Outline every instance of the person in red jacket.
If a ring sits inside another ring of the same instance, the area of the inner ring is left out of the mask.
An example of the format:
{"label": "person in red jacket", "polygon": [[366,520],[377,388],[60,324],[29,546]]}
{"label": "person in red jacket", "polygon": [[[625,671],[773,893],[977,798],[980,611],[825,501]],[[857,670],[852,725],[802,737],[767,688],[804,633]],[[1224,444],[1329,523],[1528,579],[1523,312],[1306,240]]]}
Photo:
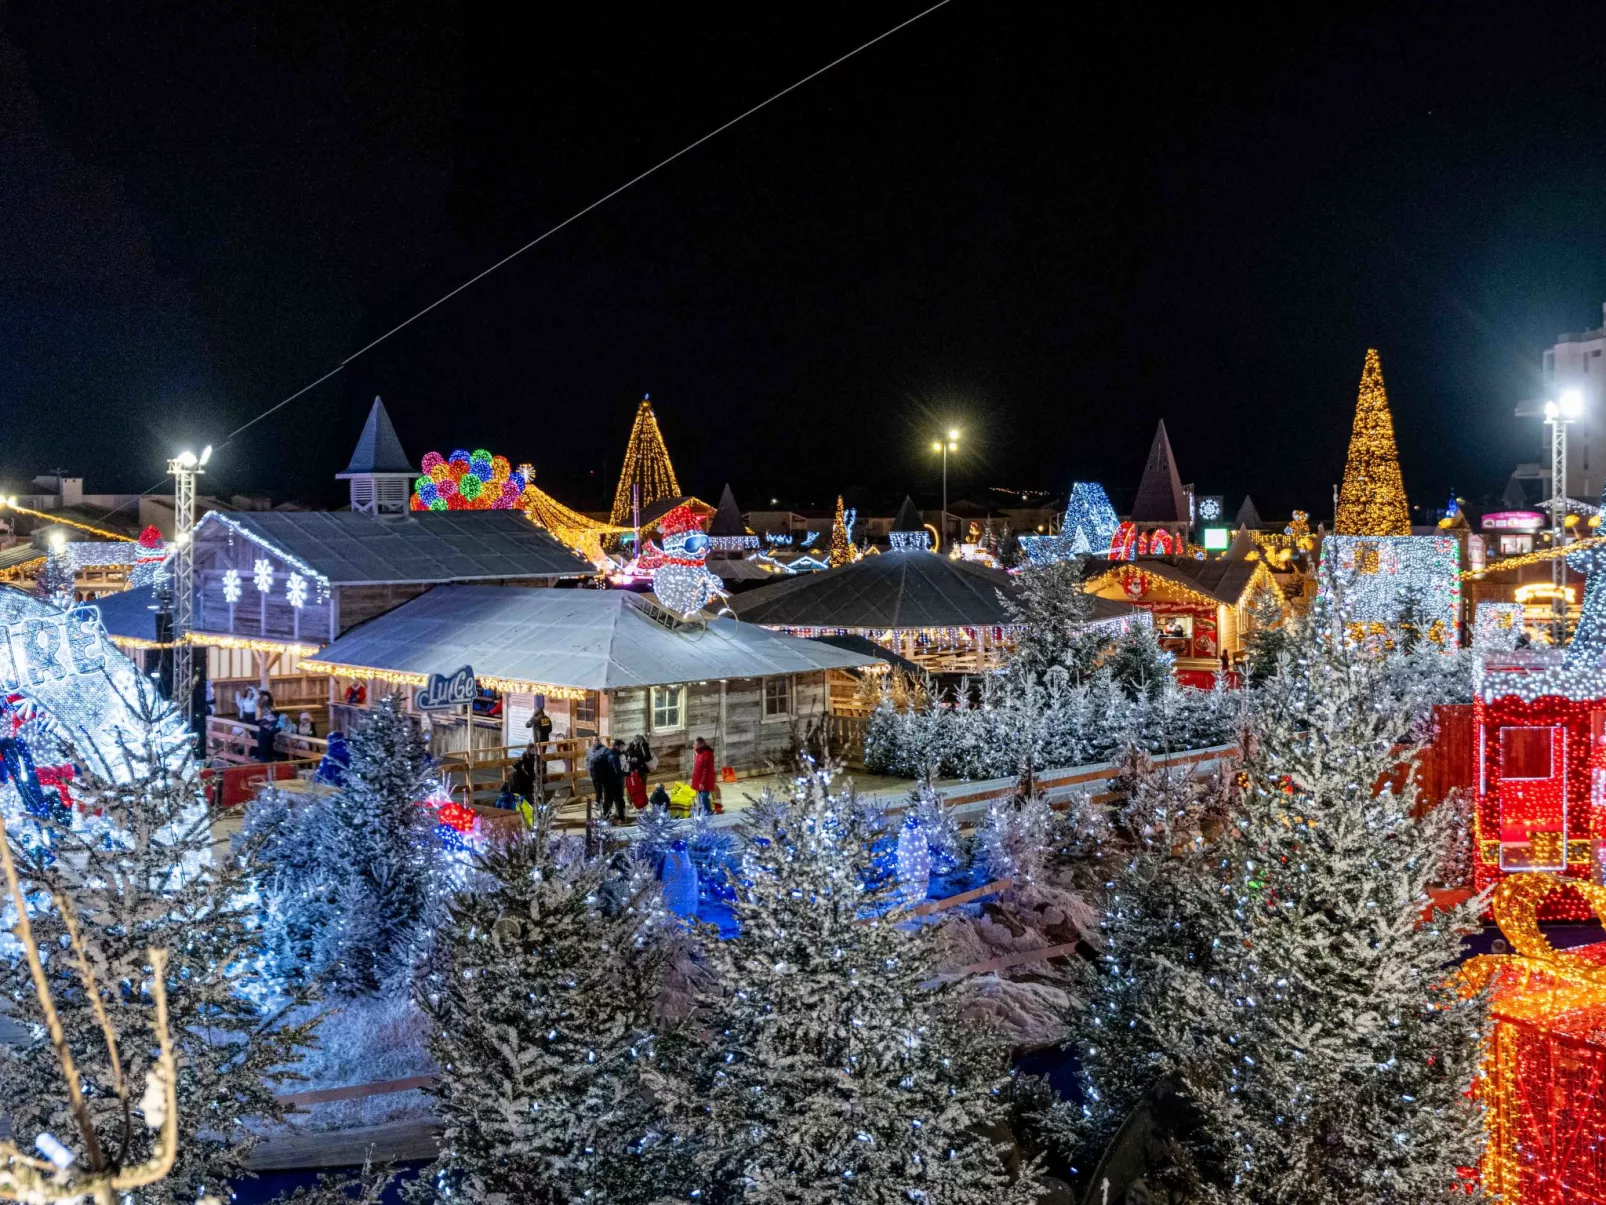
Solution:
{"label": "person in red jacket", "polygon": [[712,793],[716,779],[714,751],[700,735],[694,741],[694,761],[690,785],[696,793],[696,805],[699,810],[706,813],[712,813]]}

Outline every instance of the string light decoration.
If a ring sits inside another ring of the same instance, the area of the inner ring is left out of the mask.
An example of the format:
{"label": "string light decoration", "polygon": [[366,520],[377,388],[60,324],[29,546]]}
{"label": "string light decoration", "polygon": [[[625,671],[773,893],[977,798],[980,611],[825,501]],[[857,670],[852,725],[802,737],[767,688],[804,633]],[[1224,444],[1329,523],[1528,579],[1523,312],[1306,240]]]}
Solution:
{"label": "string light decoration", "polygon": [[1075,556],[1102,555],[1109,553],[1121,523],[1102,485],[1092,482],[1074,482],[1058,536],[1026,535],[1018,538],[1022,549],[1032,565],[1045,565]]}
{"label": "string light decoration", "polygon": [[238,603],[242,595],[242,581],[240,571],[236,568],[230,568],[224,571],[221,581],[222,592],[225,602],[231,605]]}
{"label": "string light decoration", "polygon": [[1476,609],[1472,639],[1472,647],[1475,652],[1508,652],[1516,649],[1523,627],[1524,607],[1522,603],[1480,602]]}
{"label": "string light decoration", "polygon": [[309,656],[319,651],[320,646],[298,642],[244,637],[198,632],[192,630],[184,634],[182,643],[195,646],[235,649],[273,654],[292,653],[301,656]]}
{"label": "string light decoration", "polygon": [[611,523],[628,528],[632,523],[635,504],[644,508],[660,500],[679,496],[681,491],[649,398],[644,397],[638,408],[630,435],[610,517]]}
{"label": "string light decoration", "polygon": [[[1449,650],[1457,647],[1460,610],[1460,545],[1451,535],[1378,537],[1333,535],[1322,541],[1318,594],[1332,604],[1339,604],[1352,628],[1351,638],[1408,620],[1421,626],[1429,639]],[[1408,604],[1414,613],[1403,614]]]}
{"label": "string light decoration", "polygon": [[63,525],[108,540],[134,543],[134,538],[121,533],[98,527],[49,512],[35,510],[17,504],[14,498],[10,499],[0,498],[0,507],[7,509],[55,524]]}
{"label": "string light decoration", "polygon": [[257,558],[253,564],[253,581],[258,593],[265,594],[271,593],[275,575],[271,561],[265,558]]}
{"label": "string light decoration", "polygon": [[838,495],[836,503],[830,542],[828,561],[829,567],[837,567],[851,563],[856,559],[851,541],[850,528],[846,515],[843,496]]}
{"label": "string light decoration", "polygon": [[[1482,1075],[1475,1088],[1485,1104],[1487,1141],[1480,1169],[1483,1190],[1511,1205],[1586,1205],[1606,1199],[1606,1045],[1606,942],[1556,951],[1539,927],[1564,884],[1551,875],[1524,874],[1511,876],[1495,890],[1492,905],[1495,920],[1515,953],[1507,956],[1484,955],[1470,960],[1459,973],[1468,993],[1489,989],[1493,1026],[1486,1041]],[[1606,888],[1591,883],[1565,884],[1565,891],[1581,900],[1588,918],[1606,918]]]}
{"label": "string light decoration", "polygon": [[1133,560],[1138,551],[1138,532],[1135,524],[1130,521],[1120,523],[1111,538],[1109,556],[1111,560]]}
{"label": "string light decoration", "polygon": [[930,550],[932,538],[930,531],[923,529],[918,531],[894,531],[889,533],[889,542],[892,549],[900,551],[921,550]]}
{"label": "string light decoration", "polygon": [[[301,668],[307,672],[322,673],[354,679],[370,680],[392,686],[425,686],[432,676],[425,673],[393,670],[315,659],[308,655],[300,662]],[[546,695],[549,699],[584,700],[589,696],[585,689],[482,674],[477,674],[475,680],[481,686],[506,694],[531,694]],[[318,651],[314,646],[308,649],[309,654]]]}
{"label": "string light decoration", "polygon": [[308,594],[308,587],[306,579],[300,573],[292,572],[288,576],[286,586],[286,598],[292,608],[301,609],[306,603]]}
{"label": "string light decoration", "polygon": [[1367,349],[1335,523],[1336,534],[1347,536],[1403,537],[1412,535],[1409,510],[1399,464],[1392,420],[1377,350]]}

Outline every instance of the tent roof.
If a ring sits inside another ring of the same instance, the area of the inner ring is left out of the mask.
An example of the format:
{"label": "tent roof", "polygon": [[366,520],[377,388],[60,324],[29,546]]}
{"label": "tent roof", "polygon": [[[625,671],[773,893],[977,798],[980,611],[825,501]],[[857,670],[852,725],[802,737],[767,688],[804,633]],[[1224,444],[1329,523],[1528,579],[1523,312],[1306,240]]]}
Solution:
{"label": "tent roof", "polygon": [[417,471],[410,463],[388,414],[380,398],[376,396],[348,466],[340,476],[380,473],[403,473],[411,475]]}
{"label": "tent roof", "polygon": [[353,512],[264,512],[208,513],[196,526],[196,539],[204,539],[216,527],[238,534],[335,585],[406,584],[518,579],[544,580],[595,576],[594,566],[514,510],[414,512],[404,516],[377,516]]}
{"label": "tent roof", "polygon": [[876,658],[788,636],[726,618],[703,625],[679,623],[651,601],[627,591],[578,589],[529,589],[445,585],[353,629],[326,648],[317,660],[334,664],[417,674],[449,673],[466,664],[478,676],[591,690],[613,690],[696,681],[759,677],[832,668],[850,669],[873,664]]}
{"label": "tent roof", "polygon": [[1113,570],[1129,566],[1203,594],[1221,603],[1235,605],[1240,602],[1262,562],[1234,556],[1230,554],[1221,558],[1203,560],[1190,557],[1146,557],[1133,561],[1113,561],[1105,559],[1090,559],[1087,565],[1087,577],[1090,582]]}
{"label": "tent roof", "polygon": [[1134,502],[1131,517],[1134,522],[1187,523],[1190,519],[1187,503],[1163,420],[1158,425]]}
{"label": "tent roof", "polygon": [[743,620],[770,626],[878,629],[1011,625],[998,593],[1014,591],[1009,575],[969,561],[952,560],[924,550],[894,550],[855,563],[771,583],[734,597],[731,606]]}
{"label": "tent roof", "polygon": [[152,643],[157,642],[156,603],[154,586],[143,586],[100,597],[92,605],[98,609],[104,629],[112,637],[138,640]]}
{"label": "tent roof", "polygon": [[925,525],[920,512],[910,496],[906,495],[900,507],[890,530],[896,532],[917,532],[925,530]]}
{"label": "tent roof", "polygon": [[740,537],[748,534],[747,528],[730,486],[727,482],[723,489],[718,506],[707,531],[709,537]]}
{"label": "tent roof", "polygon": [[1250,496],[1246,496],[1237,514],[1235,522],[1239,528],[1247,527],[1253,530],[1257,530],[1264,526],[1262,519]]}

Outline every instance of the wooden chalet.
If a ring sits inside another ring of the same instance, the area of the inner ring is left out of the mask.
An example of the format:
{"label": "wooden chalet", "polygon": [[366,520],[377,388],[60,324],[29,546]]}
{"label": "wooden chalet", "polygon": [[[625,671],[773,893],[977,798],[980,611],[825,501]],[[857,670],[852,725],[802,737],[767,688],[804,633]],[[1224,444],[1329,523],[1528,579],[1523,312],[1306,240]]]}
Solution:
{"label": "wooden chalet", "polygon": [[[590,738],[648,737],[664,774],[689,776],[694,738],[701,735],[714,746],[719,764],[744,773],[787,762],[801,735],[824,724],[829,714],[827,675],[882,667],[876,656],[777,634],[733,619],[682,622],[649,598],[623,590],[513,590],[467,585],[436,588],[351,630],[301,666],[330,682],[332,715],[350,721],[340,693],[346,683],[362,683],[370,700],[401,690],[416,715],[414,691],[436,674],[449,676],[468,666],[484,698],[496,699],[495,717],[475,716],[472,737],[479,751],[516,753],[532,736],[528,721],[539,701],[553,721],[554,756],[571,763],[555,772],[572,772]],[[438,739],[443,718],[436,712],[429,722],[436,752],[458,752]]]}
{"label": "wooden chalet", "polygon": [[1175,674],[1181,684],[1212,689],[1217,671],[1233,668],[1244,652],[1244,639],[1250,629],[1249,606],[1253,594],[1264,585],[1284,597],[1247,529],[1241,529],[1227,552],[1216,558],[1174,557],[1145,557],[1133,561],[1089,560],[1085,588],[1097,597],[1129,603],[1151,613],[1161,646],[1175,656]]}

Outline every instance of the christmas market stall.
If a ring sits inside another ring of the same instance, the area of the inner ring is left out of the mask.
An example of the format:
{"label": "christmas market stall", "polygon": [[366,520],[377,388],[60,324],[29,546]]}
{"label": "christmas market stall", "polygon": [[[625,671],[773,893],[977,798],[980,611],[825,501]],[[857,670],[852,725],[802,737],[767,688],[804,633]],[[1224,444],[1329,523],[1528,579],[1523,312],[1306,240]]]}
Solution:
{"label": "christmas market stall", "polygon": [[826,674],[879,666],[878,658],[812,641],[794,639],[728,618],[684,620],[643,595],[617,590],[511,590],[477,586],[445,586],[429,592],[343,635],[302,667],[337,681],[363,682],[371,697],[405,688],[409,710],[418,711],[417,690],[444,680],[470,681],[500,704],[500,745],[520,749],[530,738],[529,719],[539,703],[552,721],[553,741],[646,736],[665,771],[690,773],[693,739],[701,735],[714,746],[720,765],[748,772],[788,759],[797,738],[828,715]]}
{"label": "christmas market stall", "polygon": [[[1017,632],[1001,597],[1014,591],[1008,574],[968,561],[954,560],[911,545],[821,571],[768,584],[733,598],[730,606],[743,621],[806,637],[857,635],[872,640],[932,673],[978,673],[1000,668],[1009,658]],[[1093,617],[1101,620],[1129,609],[1114,602]]]}
{"label": "christmas market stall", "polygon": [[[301,662],[354,626],[393,609],[436,585],[470,582],[509,587],[544,586],[594,577],[594,566],[514,510],[383,515],[354,512],[274,512],[206,515],[194,529],[194,623],[185,640],[207,648],[207,673],[215,694],[217,719],[210,721],[226,738],[239,698],[252,687],[271,692],[276,710],[312,714],[319,738],[328,731],[322,711],[331,701],[331,682],[326,671],[306,669]],[[366,694],[354,691],[353,704],[366,703]],[[335,691],[344,700],[347,683]]]}
{"label": "christmas market stall", "polygon": [[1173,655],[1175,677],[1182,685],[1213,689],[1217,672],[1235,664],[1244,651],[1244,641],[1250,629],[1250,605],[1257,592],[1264,590],[1281,603],[1283,595],[1246,530],[1240,531],[1229,550],[1220,557],[1153,556],[1134,561],[1088,560],[1086,589],[1101,599],[1124,601],[1150,612],[1162,647]]}

